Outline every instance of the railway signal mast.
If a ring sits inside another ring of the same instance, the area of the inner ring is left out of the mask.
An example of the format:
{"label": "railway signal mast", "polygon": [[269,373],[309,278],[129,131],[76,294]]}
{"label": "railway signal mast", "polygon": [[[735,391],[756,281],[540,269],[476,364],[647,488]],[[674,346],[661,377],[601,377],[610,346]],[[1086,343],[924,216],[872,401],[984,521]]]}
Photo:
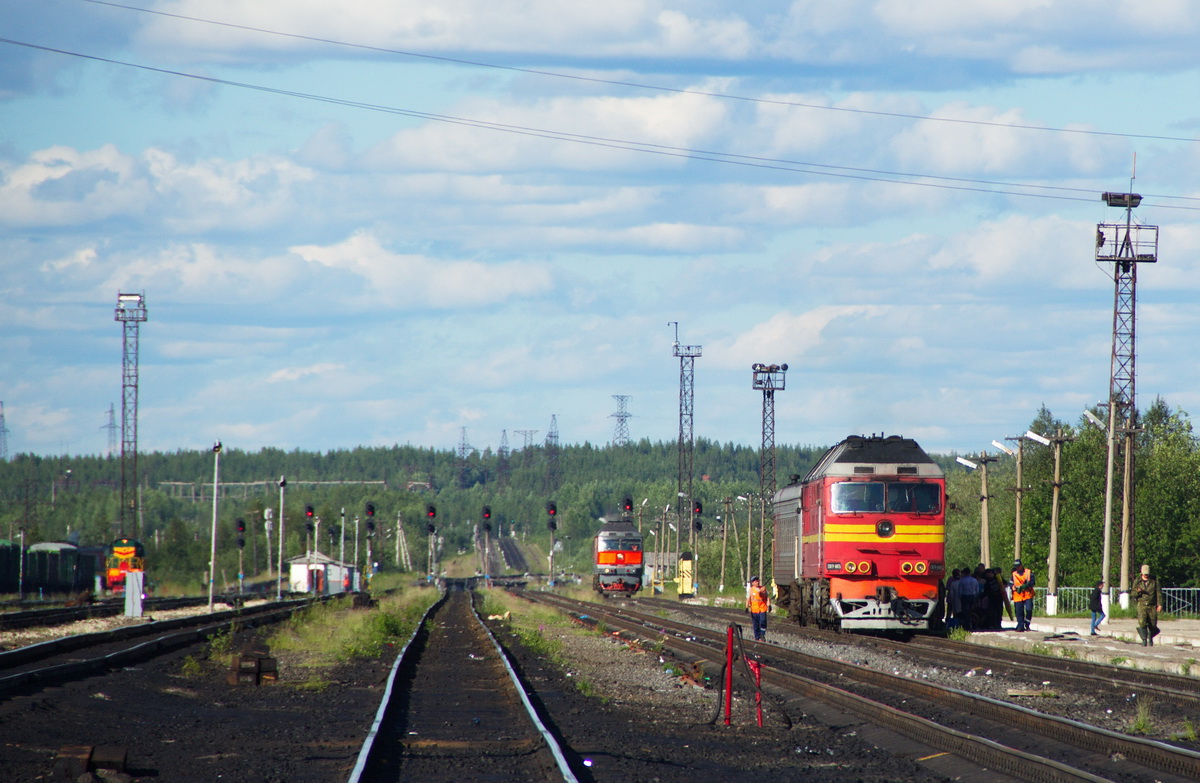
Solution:
{"label": "railway signal mast", "polygon": [[121,493],[118,517],[118,537],[126,537],[126,522],[136,518],[137,476],[137,461],[138,439],[137,431],[139,371],[138,367],[140,323],[148,320],[144,294],[119,292],[115,312],[115,320],[123,324],[122,422],[121,469]]}
{"label": "railway signal mast", "polygon": [[[1095,261],[1113,264],[1114,300],[1110,383],[1107,430],[1107,456],[1102,577],[1107,588],[1102,598],[1104,613],[1109,615],[1112,517],[1115,488],[1115,470],[1119,455],[1123,467],[1122,500],[1120,603],[1123,608],[1128,607],[1130,550],[1133,521],[1133,468],[1135,435],[1138,427],[1135,388],[1136,334],[1136,284],[1138,264],[1157,262],[1158,226],[1135,224],[1132,219],[1133,210],[1141,203],[1141,195],[1134,193],[1106,193],[1100,197],[1108,206],[1125,209],[1125,223],[1102,223],[1097,225]],[[1122,443],[1118,444],[1118,434],[1122,435]]]}

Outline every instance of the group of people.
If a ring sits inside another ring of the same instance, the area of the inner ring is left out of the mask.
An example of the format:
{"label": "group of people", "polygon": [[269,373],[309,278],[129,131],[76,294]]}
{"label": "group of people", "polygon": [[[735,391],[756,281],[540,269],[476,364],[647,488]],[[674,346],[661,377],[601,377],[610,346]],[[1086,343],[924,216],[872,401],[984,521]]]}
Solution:
{"label": "group of people", "polygon": [[[1142,564],[1140,571],[1140,577],[1130,590],[1130,595],[1135,605],[1137,614],[1137,631],[1143,646],[1153,646],[1153,639],[1161,633],[1158,624],[1158,613],[1162,611],[1162,593],[1157,579],[1151,575],[1151,570],[1149,564]],[[1089,599],[1089,607],[1091,614],[1091,636],[1099,635],[1099,627],[1107,615],[1103,610],[1103,595],[1105,583],[1102,579],[1095,583]]]}
{"label": "group of people", "polygon": [[[987,568],[981,563],[974,569],[954,569],[946,587],[946,628],[960,627],[969,630],[1000,630],[1004,604],[1010,591],[1017,632],[1029,631],[1033,612],[1034,574],[1018,559],[1013,564],[1010,581],[1005,581],[998,568]],[[1162,593],[1157,579],[1152,576],[1148,564],[1142,564],[1140,578],[1129,592],[1137,610],[1137,630],[1143,646],[1152,646],[1154,638],[1159,634],[1158,613],[1162,611]],[[1102,580],[1096,582],[1090,595],[1091,635],[1099,635],[1099,627],[1105,618],[1102,598],[1105,584]]]}
{"label": "group of people", "polygon": [[1010,581],[1005,579],[999,568],[989,568],[980,563],[973,569],[968,568],[954,569],[946,585],[946,624],[948,628],[963,628],[967,630],[1000,630],[1005,606],[1009,602],[1008,589],[1012,590],[1011,604],[1017,611],[1017,631],[1029,630],[1029,621],[1032,615],[1033,574],[1017,560],[1014,565]]}

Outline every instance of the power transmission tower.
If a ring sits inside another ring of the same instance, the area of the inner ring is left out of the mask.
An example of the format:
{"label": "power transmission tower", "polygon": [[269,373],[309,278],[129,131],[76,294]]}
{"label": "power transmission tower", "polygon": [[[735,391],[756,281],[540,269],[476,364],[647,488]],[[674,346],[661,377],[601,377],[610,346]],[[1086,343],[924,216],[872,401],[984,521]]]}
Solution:
{"label": "power transmission tower", "polygon": [[[702,354],[702,345],[680,345],[678,338],[678,322],[671,322],[675,327],[675,341],[673,345],[673,355],[680,358],[679,428],[678,445],[678,476],[677,485],[680,502],[680,522],[685,519],[684,512],[692,510],[694,434],[693,420],[694,416],[694,360]],[[695,526],[689,523],[689,546],[695,551]]]}
{"label": "power transmission tower", "polygon": [[752,387],[757,390],[761,390],[763,395],[762,412],[762,444],[760,454],[760,482],[761,496],[765,502],[770,502],[776,488],[775,410],[774,403],[774,392],[785,390],[787,365],[755,363],[752,367],[753,376]]}
{"label": "power transmission tower", "polygon": [[123,324],[122,424],[121,469],[121,500],[118,521],[118,535],[126,536],[126,523],[137,517],[133,514],[136,504],[138,434],[139,332],[140,324],[148,319],[144,294],[124,293],[119,292],[115,312],[115,320]]}
{"label": "power transmission tower", "polygon": [[117,446],[117,433],[118,429],[116,424],[115,407],[111,402],[108,412],[107,423],[101,427],[107,430],[107,452],[108,456],[112,456],[116,452]]}
{"label": "power transmission tower", "polygon": [[510,449],[508,441],[507,430],[502,430],[502,434],[497,454],[497,484],[502,487],[506,485],[510,476],[511,469],[510,462]]}
{"label": "power transmission tower", "polygon": [[560,452],[559,445],[559,433],[556,419],[556,415],[552,414],[551,423],[545,440],[546,468],[544,483],[544,488],[547,493],[556,492],[559,487],[561,480],[559,460]]}
{"label": "power transmission tower", "polygon": [[6,427],[2,401],[0,401],[0,462],[8,461],[8,442],[7,440],[9,432],[8,428]]}
{"label": "power transmission tower", "polygon": [[532,452],[533,438],[539,430],[513,430],[518,434],[523,435],[524,439],[524,443],[522,457],[522,466],[529,467],[532,457],[531,450]]}
{"label": "power transmission tower", "polygon": [[473,448],[468,442],[465,427],[461,429],[460,438],[457,449],[457,463],[456,467],[459,487],[463,489],[467,488],[469,484],[469,470],[468,457]]}
{"label": "power transmission tower", "polygon": [[613,440],[612,442],[614,446],[623,446],[628,445],[630,438],[628,426],[628,419],[632,416],[627,411],[627,405],[630,395],[610,395],[618,402],[618,409],[616,413],[610,415],[611,418],[616,418],[616,422]]}
{"label": "power transmission tower", "polygon": [[[1119,459],[1123,465],[1120,598],[1122,606],[1128,605],[1129,571],[1134,517],[1133,500],[1133,476],[1135,436],[1138,427],[1135,389],[1136,337],[1136,281],[1138,263],[1157,262],[1158,226],[1134,225],[1131,211],[1140,204],[1142,196],[1135,193],[1104,193],[1101,198],[1109,206],[1125,209],[1125,223],[1102,223],[1097,225],[1095,258],[1097,262],[1113,262],[1114,307],[1107,435],[1108,441],[1102,577],[1110,590],[1111,539],[1113,503],[1115,491],[1115,470]],[[1118,434],[1124,437],[1118,446]]]}

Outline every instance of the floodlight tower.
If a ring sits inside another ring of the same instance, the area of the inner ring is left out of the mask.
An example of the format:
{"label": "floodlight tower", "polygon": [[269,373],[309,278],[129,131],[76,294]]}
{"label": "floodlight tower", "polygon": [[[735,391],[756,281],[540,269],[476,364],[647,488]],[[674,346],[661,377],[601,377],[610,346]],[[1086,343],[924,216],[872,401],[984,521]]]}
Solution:
{"label": "floodlight tower", "polygon": [[136,503],[138,432],[137,434],[139,373],[138,368],[140,323],[148,320],[144,294],[119,292],[115,312],[115,320],[123,324],[122,424],[121,467],[121,500],[118,521],[118,535],[125,536],[127,519],[137,519],[134,514]]}
{"label": "floodlight tower", "polygon": [[628,445],[630,438],[628,426],[628,419],[632,416],[627,411],[627,405],[630,395],[611,395],[618,404],[618,409],[616,413],[610,414],[610,418],[616,418],[616,422],[613,440],[612,442],[614,446],[623,446]]}
{"label": "floodlight tower", "polygon": [[[681,499],[679,508],[683,509],[692,508],[694,435],[693,424],[694,392],[694,363],[696,358],[702,356],[702,345],[680,345],[678,338],[678,322],[670,322],[675,328],[675,340],[673,346],[673,355],[680,359],[679,425],[678,446],[678,478],[677,483],[678,495]],[[694,551],[695,541],[695,525],[689,525],[689,545]]]}
{"label": "floodlight tower", "polygon": [[752,388],[763,392],[762,418],[762,446],[760,454],[760,481],[761,495],[765,500],[773,497],[776,487],[775,415],[774,404],[774,392],[785,390],[787,364],[768,364],[757,363],[752,365],[753,377]]}
{"label": "floodlight tower", "polygon": [[[1107,436],[1108,440],[1102,576],[1106,584],[1104,610],[1107,615],[1110,589],[1112,510],[1115,487],[1114,473],[1119,450],[1123,459],[1120,602],[1123,607],[1128,607],[1129,565],[1133,519],[1133,467],[1137,414],[1135,390],[1136,334],[1136,281],[1138,264],[1157,262],[1158,226],[1134,225],[1131,211],[1140,204],[1142,197],[1135,193],[1105,193],[1100,197],[1109,206],[1125,209],[1125,223],[1102,223],[1097,225],[1095,258],[1097,262],[1113,262],[1114,306]],[[1123,444],[1117,445],[1117,433],[1123,434]]]}

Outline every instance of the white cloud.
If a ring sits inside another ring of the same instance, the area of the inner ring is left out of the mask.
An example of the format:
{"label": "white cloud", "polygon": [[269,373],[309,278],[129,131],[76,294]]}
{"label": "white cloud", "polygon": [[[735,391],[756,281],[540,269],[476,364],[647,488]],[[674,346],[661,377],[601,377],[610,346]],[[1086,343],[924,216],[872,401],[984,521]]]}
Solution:
{"label": "white cloud", "polygon": [[336,363],[319,363],[314,365],[302,367],[291,367],[279,369],[272,373],[266,380],[271,383],[284,382],[293,382],[305,379],[312,376],[326,375],[339,372],[345,369],[345,365]]}
{"label": "white cloud", "polygon": [[392,307],[405,309],[416,306],[458,309],[499,302],[514,297],[534,296],[547,292],[553,285],[552,275],[545,265],[529,262],[506,262],[490,264],[466,260],[440,260],[418,255],[398,254],[385,249],[371,233],[362,231],[344,241],[331,246],[296,246],[290,250],[300,257],[328,268],[348,271],[360,278],[374,301],[386,301]]}

